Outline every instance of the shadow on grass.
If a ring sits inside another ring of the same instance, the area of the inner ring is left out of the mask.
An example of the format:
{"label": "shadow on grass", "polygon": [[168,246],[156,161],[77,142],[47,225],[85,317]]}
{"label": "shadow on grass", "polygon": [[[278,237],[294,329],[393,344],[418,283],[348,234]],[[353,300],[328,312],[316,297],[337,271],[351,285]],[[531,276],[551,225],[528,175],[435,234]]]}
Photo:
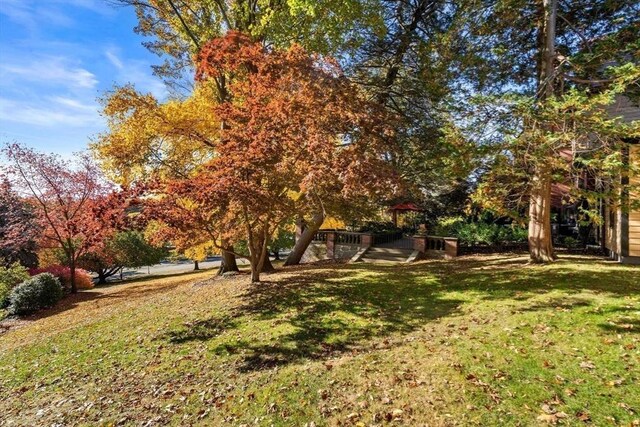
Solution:
{"label": "shadow on grass", "polygon": [[201,273],[211,272],[214,277],[219,267],[213,267],[211,268],[202,268],[198,270],[192,270],[183,272],[163,274],[154,274],[141,276],[130,278],[126,278],[123,280],[118,280],[110,281],[105,284],[99,284],[93,289],[105,289],[119,286],[134,283],[142,283],[150,281],[168,278],[173,278],[186,277],[192,275],[203,274]]}
{"label": "shadow on grass", "polygon": [[[169,333],[165,336],[173,343],[182,343],[195,340],[206,341],[219,336],[224,331],[264,327],[260,332],[265,338],[252,340],[247,336],[240,340],[235,336],[217,344],[216,351],[240,356],[240,371],[262,370],[310,359],[319,360],[372,345],[397,332],[408,333],[442,317],[457,316],[464,300],[454,297],[454,292],[469,293],[480,300],[514,300],[525,301],[537,295],[560,289],[569,295],[587,290],[618,295],[638,295],[640,291],[637,279],[640,275],[640,269],[629,269],[616,265],[615,269],[603,267],[604,262],[593,258],[576,257],[562,261],[550,267],[528,266],[524,257],[512,257],[488,260],[472,256],[450,261],[430,261],[407,265],[369,264],[323,265],[287,270],[287,276],[274,277],[274,281],[251,286],[242,297],[242,304],[227,318],[209,318]],[[532,305],[525,310],[541,310],[557,308],[568,310],[589,305],[589,301],[581,298],[562,298]],[[268,326],[254,326],[264,320]]]}
{"label": "shadow on grass", "polygon": [[341,265],[334,269],[315,267],[290,271],[285,277],[277,277],[275,281],[251,285],[241,297],[242,303],[228,318],[209,318],[167,333],[165,337],[172,343],[182,343],[193,340],[206,341],[220,334],[222,328],[237,329],[240,324],[266,322],[268,339],[228,341],[218,344],[216,352],[240,355],[240,371],[261,370],[296,362],[306,359],[323,359],[370,345],[374,337],[383,338],[397,332],[409,332],[434,319],[455,315],[462,300],[443,298],[435,288],[436,277],[416,277],[408,281],[405,275],[398,275],[394,266],[361,267]]}
{"label": "shadow on grass", "polygon": [[[55,306],[30,315],[7,317],[0,320],[5,323],[10,322],[33,321],[57,315],[72,309],[77,309],[80,304],[91,301],[100,301],[108,304],[113,303],[119,300],[129,300],[146,297],[165,292],[170,289],[180,286],[182,282],[177,282],[167,281],[167,283],[152,286],[148,286],[146,282],[154,280],[173,278],[179,278],[208,271],[209,270],[200,270],[160,276],[152,276],[139,278],[97,286],[89,290],[80,290],[75,294],[68,294],[59,302]],[[13,327],[8,323],[7,327],[0,329],[4,333],[10,330]],[[111,292],[103,292],[112,288],[116,288]],[[212,276],[215,275],[215,269],[208,269],[212,271]],[[122,289],[116,289],[122,286]]]}
{"label": "shadow on grass", "polygon": [[187,323],[184,326],[184,328],[171,331],[167,334],[167,337],[171,343],[178,344],[195,340],[205,341],[213,338],[217,336],[221,333],[227,330],[238,326],[238,322],[234,320],[234,316],[226,316],[218,319],[214,318]]}
{"label": "shadow on grass", "polygon": [[551,309],[562,310],[569,310],[580,307],[588,307],[592,305],[591,301],[584,298],[564,297],[562,298],[552,298],[543,302],[536,303],[519,310],[526,312],[543,311]]}
{"label": "shadow on grass", "polygon": [[488,262],[474,257],[469,257],[450,262],[434,263],[430,269],[427,263],[420,267],[426,272],[430,271],[442,279],[440,283],[441,289],[479,292],[484,300],[517,299],[525,299],[554,290],[561,290],[568,294],[586,291],[622,296],[640,295],[640,268],[607,261],[593,257],[577,257],[563,258],[550,266],[528,265],[525,257],[500,259]]}
{"label": "shadow on grass", "polygon": [[635,334],[640,334],[640,319],[636,319],[630,320],[621,320],[616,323],[603,323],[598,326],[604,330],[618,334],[626,333]]}

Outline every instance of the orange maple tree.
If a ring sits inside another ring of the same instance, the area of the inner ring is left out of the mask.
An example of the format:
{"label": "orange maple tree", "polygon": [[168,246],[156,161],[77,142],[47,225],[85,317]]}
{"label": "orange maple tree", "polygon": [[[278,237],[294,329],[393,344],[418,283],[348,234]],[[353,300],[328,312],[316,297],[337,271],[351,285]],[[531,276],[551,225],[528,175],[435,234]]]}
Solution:
{"label": "orange maple tree", "polygon": [[195,229],[212,241],[247,242],[253,281],[259,281],[269,242],[275,231],[286,221],[296,215],[307,201],[366,196],[374,198],[390,191],[388,183],[394,175],[384,157],[393,145],[393,131],[388,118],[377,103],[369,101],[344,76],[336,61],[309,53],[297,45],[285,50],[268,49],[241,33],[231,32],[224,37],[214,39],[202,48],[198,58],[197,80],[225,77],[227,81],[225,102],[218,104],[210,112],[223,124],[214,158],[188,178],[165,181],[156,189],[163,196],[150,202],[152,214],[178,231],[193,234]]}

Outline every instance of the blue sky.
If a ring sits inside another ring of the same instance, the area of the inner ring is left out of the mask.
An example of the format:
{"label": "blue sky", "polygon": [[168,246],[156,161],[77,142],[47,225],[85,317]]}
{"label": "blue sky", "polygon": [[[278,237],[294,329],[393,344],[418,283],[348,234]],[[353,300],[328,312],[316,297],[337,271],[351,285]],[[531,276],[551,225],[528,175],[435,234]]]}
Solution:
{"label": "blue sky", "polygon": [[160,58],[148,52],[141,44],[144,39],[133,32],[137,20],[133,8],[113,7],[103,0],[0,0],[0,142],[17,141],[42,151],[58,153],[67,156],[73,152],[85,149],[90,137],[105,129],[104,120],[100,117],[97,98],[116,84],[133,83],[140,90],[153,93],[163,99],[168,93],[160,80],[152,76],[150,65],[160,63]]}

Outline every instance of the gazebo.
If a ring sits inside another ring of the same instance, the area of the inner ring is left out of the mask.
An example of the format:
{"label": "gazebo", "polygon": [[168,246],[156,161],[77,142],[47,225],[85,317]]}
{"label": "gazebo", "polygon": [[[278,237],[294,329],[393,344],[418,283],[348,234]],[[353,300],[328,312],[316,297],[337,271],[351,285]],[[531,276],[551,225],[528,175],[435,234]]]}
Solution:
{"label": "gazebo", "polygon": [[412,202],[406,202],[404,203],[397,204],[393,206],[388,210],[392,213],[392,219],[394,226],[398,226],[398,213],[415,212],[420,212],[424,211]]}

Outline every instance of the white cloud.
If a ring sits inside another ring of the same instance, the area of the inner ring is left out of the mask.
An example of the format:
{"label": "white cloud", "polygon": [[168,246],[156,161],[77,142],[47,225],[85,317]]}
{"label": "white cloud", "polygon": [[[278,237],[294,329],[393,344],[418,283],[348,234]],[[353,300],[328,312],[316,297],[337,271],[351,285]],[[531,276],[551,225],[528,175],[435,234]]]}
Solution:
{"label": "white cloud", "polygon": [[104,15],[110,15],[114,13],[114,7],[109,7],[107,2],[103,0],[56,0],[53,2],[60,4],[63,8],[71,6],[83,8]]}
{"label": "white cloud", "polygon": [[83,68],[75,66],[69,64],[67,59],[63,57],[41,57],[24,64],[17,64],[3,63],[0,67],[0,77],[30,82],[35,82],[43,84],[53,84],[70,87],[83,88],[93,88],[98,84],[98,80],[94,74]]}
{"label": "white cloud", "polygon": [[74,109],[80,111],[91,112],[95,113],[97,111],[97,107],[95,103],[84,103],[77,99],[73,99],[59,96],[55,96],[50,98],[50,100],[62,106]]}
{"label": "white cloud", "polygon": [[140,61],[130,61],[118,76],[118,82],[123,83],[127,82],[134,84],[137,89],[143,92],[148,92],[155,96],[158,100],[163,100],[169,95],[167,88],[164,83],[154,76],[151,76],[148,70],[149,66],[145,63]]}
{"label": "white cloud", "polygon": [[120,70],[124,69],[124,65],[118,56],[115,49],[112,46],[105,51],[105,55],[107,58],[116,68]]}
{"label": "white cloud", "polygon": [[35,126],[42,126],[53,127],[62,125],[74,127],[82,127],[100,125],[102,122],[97,110],[97,106],[86,104],[78,100],[69,99],[60,97],[54,97],[44,102],[15,100],[4,98],[0,98],[0,120],[10,122],[20,123]]}
{"label": "white cloud", "polygon": [[10,20],[23,26],[31,33],[37,33],[40,25],[52,25],[60,27],[71,27],[76,23],[66,12],[71,8],[80,8],[88,10],[104,15],[108,15],[114,13],[113,9],[106,6],[105,2],[98,0],[51,0],[47,1],[39,0],[1,0],[0,14],[7,16]]}
{"label": "white cloud", "polygon": [[36,20],[41,21],[45,21],[55,26],[60,27],[72,27],[74,24],[74,20],[62,11],[58,10],[57,8],[47,7],[42,7],[37,9],[36,14]]}

